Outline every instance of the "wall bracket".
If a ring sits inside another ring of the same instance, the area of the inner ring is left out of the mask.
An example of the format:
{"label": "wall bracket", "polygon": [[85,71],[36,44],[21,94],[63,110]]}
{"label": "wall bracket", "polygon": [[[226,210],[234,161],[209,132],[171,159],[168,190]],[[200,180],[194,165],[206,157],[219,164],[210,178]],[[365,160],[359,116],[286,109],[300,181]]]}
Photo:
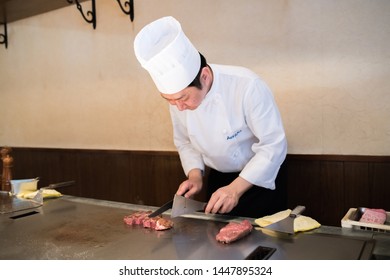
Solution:
{"label": "wall bracket", "polygon": [[[92,0],[92,6],[91,11],[87,11],[85,15],[83,9],[83,8],[79,1],[80,0],[67,0],[68,3],[73,4],[73,2],[75,2],[77,7],[85,21],[92,24],[94,29],[96,29],[96,9],[95,0]],[[91,17],[91,19],[88,19],[88,17]]]}
{"label": "wall bracket", "polygon": [[[130,16],[131,23],[134,19],[134,0],[126,0],[122,6],[122,4],[121,0],[117,0],[118,3],[121,9],[125,14]],[[129,8],[128,9],[127,11],[125,7]]]}
{"label": "wall bracket", "polygon": [[8,46],[8,42],[7,27],[7,22],[5,22],[3,23],[4,27],[4,34],[0,34],[0,44],[5,44],[5,48],[9,47]]}

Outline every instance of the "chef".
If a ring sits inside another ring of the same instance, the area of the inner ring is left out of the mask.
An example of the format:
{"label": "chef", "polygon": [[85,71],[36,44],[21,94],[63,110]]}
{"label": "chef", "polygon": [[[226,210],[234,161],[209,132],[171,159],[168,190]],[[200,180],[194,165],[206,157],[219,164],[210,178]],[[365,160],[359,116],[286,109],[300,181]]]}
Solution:
{"label": "chef", "polygon": [[[169,103],[174,135],[174,143],[177,148],[183,168],[187,178],[178,188],[177,194],[190,198],[201,191],[203,187],[207,187],[208,203],[204,212],[226,214],[245,217],[260,217],[285,209],[284,191],[275,191],[275,180],[286,155],[287,143],[281,117],[271,91],[263,80],[250,70],[242,67],[212,64],[208,64],[205,57],[197,50],[184,33],[179,22],[175,18],[168,16],[159,19],[145,26],[137,35],[134,41],[135,54],[142,67],[148,71],[162,97]],[[208,177],[204,178],[206,169]]]}

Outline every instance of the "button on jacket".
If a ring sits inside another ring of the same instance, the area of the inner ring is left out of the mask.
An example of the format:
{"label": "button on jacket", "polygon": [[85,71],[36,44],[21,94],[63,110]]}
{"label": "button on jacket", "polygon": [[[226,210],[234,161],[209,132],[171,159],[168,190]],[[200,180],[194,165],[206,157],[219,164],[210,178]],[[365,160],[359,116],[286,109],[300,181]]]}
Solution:
{"label": "button on jacket", "polygon": [[205,169],[205,165],[221,172],[240,172],[240,176],[254,185],[272,189],[276,188],[274,182],[280,167],[286,157],[287,149],[287,143],[281,117],[271,91],[265,83],[254,72],[242,67],[210,64],[213,74],[213,83],[209,91],[199,107],[194,110],[187,110],[179,111],[176,106],[170,104],[170,111],[173,125],[174,143],[178,150],[183,168],[186,174],[194,168]]}

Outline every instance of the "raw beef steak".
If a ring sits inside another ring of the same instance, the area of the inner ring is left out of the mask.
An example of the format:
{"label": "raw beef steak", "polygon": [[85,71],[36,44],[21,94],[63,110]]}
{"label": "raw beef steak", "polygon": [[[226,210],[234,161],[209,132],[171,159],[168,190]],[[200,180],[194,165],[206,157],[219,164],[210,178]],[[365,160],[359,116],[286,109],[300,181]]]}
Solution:
{"label": "raw beef steak", "polygon": [[216,236],[216,240],[223,243],[230,243],[238,240],[249,234],[252,231],[253,227],[249,221],[248,220],[244,220],[241,222],[232,222],[228,223],[225,227],[221,228],[219,232]]}
{"label": "raw beef steak", "polygon": [[386,220],[386,211],[383,209],[366,209],[363,214],[360,220],[360,222],[370,223],[377,224],[384,224]]}

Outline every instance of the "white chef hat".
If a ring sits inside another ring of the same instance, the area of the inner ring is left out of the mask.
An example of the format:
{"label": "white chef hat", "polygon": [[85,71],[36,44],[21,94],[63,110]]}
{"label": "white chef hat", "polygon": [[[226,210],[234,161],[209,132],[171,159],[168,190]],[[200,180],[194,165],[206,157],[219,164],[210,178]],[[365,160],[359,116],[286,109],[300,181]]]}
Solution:
{"label": "white chef hat", "polygon": [[152,78],[157,88],[161,93],[168,94],[174,94],[186,88],[195,78],[200,68],[200,54],[184,33],[179,22],[170,16],[159,19],[145,26],[137,35],[134,41],[134,46],[135,54],[142,67],[148,71]]}

